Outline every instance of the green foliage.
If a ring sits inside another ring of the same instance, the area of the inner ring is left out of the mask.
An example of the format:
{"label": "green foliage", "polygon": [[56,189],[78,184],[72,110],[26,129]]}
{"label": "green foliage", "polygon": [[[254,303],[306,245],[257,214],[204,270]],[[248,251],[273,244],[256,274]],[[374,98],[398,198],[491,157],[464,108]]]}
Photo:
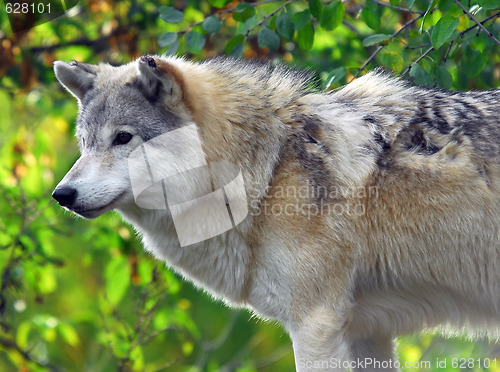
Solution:
{"label": "green foliage", "polygon": [[455,33],[456,30],[460,23],[459,19],[448,15],[441,18],[436,24],[433,29],[431,34],[431,38],[432,46],[436,49],[440,48],[445,42],[451,41],[452,37]]}
{"label": "green foliage", "polygon": [[342,2],[338,1],[334,1],[326,6],[323,11],[321,15],[320,22],[320,26],[325,30],[330,31],[335,29],[341,24],[344,17],[345,11],[345,6]]}
{"label": "green foliage", "polygon": [[[0,13],[0,172],[0,371],[28,370],[41,372],[56,366],[67,371],[90,370],[156,371],[168,366],[173,370],[229,370],[290,371],[293,365],[290,342],[279,327],[251,320],[248,313],[229,310],[192,287],[145,253],[131,228],[111,213],[94,221],[76,219],[51,202],[50,192],[77,158],[77,146],[73,137],[77,103],[55,83],[52,67],[53,60],[124,63],[145,53],[178,53],[198,60],[223,53],[236,58],[262,58],[314,69],[321,89],[334,89],[371,69],[380,66],[417,84],[460,90],[498,88],[500,80],[500,3],[496,0],[434,0],[388,0],[344,1],[300,0],[247,2],[225,0],[161,1],[142,0],[122,1],[101,0],[81,3],[74,7],[72,17],[62,16],[23,33],[11,34],[6,13]],[[493,349],[485,343],[420,335],[402,338],[398,352],[403,361],[487,357]],[[449,362],[446,369],[438,369],[433,362],[432,371],[454,370]],[[498,363],[496,367],[469,369],[499,371]],[[486,33],[467,12],[484,25]]]}

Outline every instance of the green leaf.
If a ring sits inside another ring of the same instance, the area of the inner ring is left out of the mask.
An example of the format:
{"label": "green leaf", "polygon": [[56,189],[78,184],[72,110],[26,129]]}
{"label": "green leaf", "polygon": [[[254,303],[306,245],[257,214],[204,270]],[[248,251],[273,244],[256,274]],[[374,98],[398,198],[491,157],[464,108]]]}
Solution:
{"label": "green leaf", "polygon": [[313,45],[314,41],[314,28],[311,22],[309,22],[311,21],[307,22],[305,26],[300,29],[297,34],[297,41],[299,48],[306,51],[311,49]]}
{"label": "green leaf", "polygon": [[209,4],[214,7],[217,8],[224,8],[228,3],[232,1],[233,0],[209,0]]}
{"label": "green leaf", "polygon": [[498,0],[477,0],[477,4],[481,6],[484,9],[496,9],[500,8],[500,1]]}
{"label": "green leaf", "polygon": [[42,268],[39,272],[39,277],[37,282],[37,286],[40,293],[45,294],[53,292],[57,287],[57,282],[55,274],[53,269],[50,265]]}
{"label": "green leaf", "polygon": [[229,55],[238,45],[240,45],[244,44],[245,40],[245,36],[240,34],[233,37],[227,44],[225,48],[225,52]]}
{"label": "green leaf", "polygon": [[75,329],[70,324],[65,322],[60,322],[57,328],[57,329],[60,334],[65,341],[70,345],[72,346],[76,346],[79,342],[79,338],[77,333]]}
{"label": "green leaf", "polygon": [[242,2],[237,5],[234,12],[233,13],[233,19],[239,22],[244,22],[254,15],[255,14],[255,10],[253,6],[248,3]]}
{"label": "green leaf", "polygon": [[178,23],[182,21],[184,17],[184,13],[172,7],[168,6],[163,6],[161,7],[160,8],[160,18],[166,22],[169,23]]}
{"label": "green leaf", "polygon": [[420,65],[417,64],[413,65],[410,71],[410,75],[414,80],[415,84],[422,85],[433,85],[433,80],[429,73],[423,68]]}
{"label": "green leaf", "polygon": [[391,6],[395,6],[399,4],[401,1],[402,0],[390,0],[390,2]]}
{"label": "green leaf", "polygon": [[310,21],[311,15],[309,10],[304,10],[304,11],[294,14],[292,18],[295,28],[295,30],[299,30],[303,27]]}
{"label": "green leaf", "polygon": [[174,55],[178,50],[180,45],[179,41],[175,41],[175,42],[171,44],[167,51],[164,53],[167,55]]}
{"label": "green leaf", "polygon": [[321,1],[322,0],[309,0],[309,9],[311,14],[318,20],[322,19],[321,18],[322,13],[323,9],[323,5]]}
{"label": "green leaf", "polygon": [[194,54],[201,52],[201,51],[205,45],[206,40],[204,36],[201,34],[195,31],[191,31],[186,34],[185,39],[187,47],[189,51],[190,52]]}
{"label": "green leaf", "polygon": [[448,14],[440,19],[434,27],[432,31],[431,38],[432,45],[436,49],[440,48],[443,44],[451,39],[453,33],[460,23],[459,19],[453,17]]}
{"label": "green leaf", "polygon": [[338,67],[329,73],[323,85],[323,90],[327,90],[330,86],[341,79],[346,76],[346,69],[343,67]]}
{"label": "green leaf", "polygon": [[393,71],[397,73],[401,72],[404,66],[404,61],[401,55],[394,51],[390,51],[392,52],[387,52],[382,54],[381,57],[383,63],[387,66]]}
{"label": "green leaf", "polygon": [[140,370],[144,370],[144,360],[143,351],[141,347],[140,346],[136,346],[130,353],[130,358],[133,362],[133,370],[140,371]]}
{"label": "green leaf", "polygon": [[385,34],[376,34],[368,37],[363,40],[363,46],[367,47],[378,43],[382,41],[387,40],[391,38],[391,35]]}
{"label": "green leaf", "polygon": [[130,285],[130,267],[125,256],[119,256],[113,258],[108,264],[105,270],[106,290],[107,297],[110,303],[115,307],[120,302]]}
{"label": "green leaf", "polygon": [[374,11],[371,9],[367,7],[366,7],[362,10],[361,14],[362,18],[367,25],[369,27],[374,30],[377,30],[380,26],[380,18],[378,14]]}
{"label": "green leaf", "polygon": [[411,9],[415,1],[416,0],[405,0],[406,4],[409,10],[410,9]]}
{"label": "green leaf", "polygon": [[222,23],[217,17],[212,15],[205,19],[202,24],[202,27],[205,33],[210,34],[217,33],[220,29],[222,25]]}
{"label": "green leaf", "polygon": [[445,89],[449,89],[451,88],[453,84],[453,80],[452,76],[446,67],[442,66],[438,66],[435,72],[436,83],[437,82],[439,86]]}
{"label": "green leaf", "polygon": [[335,1],[326,6],[322,15],[320,22],[321,27],[326,30],[331,31],[337,27],[341,24],[344,17],[345,11],[345,5],[339,1]]}
{"label": "green leaf", "polygon": [[287,39],[292,39],[294,34],[295,28],[293,23],[291,19],[287,13],[283,12],[278,16],[278,17],[276,21],[276,29],[278,33],[282,36]]}
{"label": "green leaf", "polygon": [[466,52],[466,75],[470,78],[478,74],[486,63],[484,56],[480,51],[472,49],[471,47],[467,47]]}
{"label": "green leaf", "polygon": [[260,48],[265,47],[269,48],[272,51],[277,51],[281,43],[280,40],[279,36],[273,31],[266,27],[262,27],[258,34],[258,44]]}
{"label": "green leaf", "polygon": [[422,33],[424,25],[428,16],[429,16],[430,12],[435,6],[438,2],[438,0],[432,0],[434,1],[430,2],[422,19],[421,24],[419,31],[421,33]]}
{"label": "green leaf", "polygon": [[23,349],[26,349],[28,345],[29,341],[29,335],[30,331],[32,328],[32,323],[29,321],[23,321],[17,328],[16,337],[16,341],[19,346]]}
{"label": "green leaf", "polygon": [[161,34],[158,40],[158,43],[161,48],[168,46],[175,42],[177,39],[177,33],[173,32],[168,32]]}
{"label": "green leaf", "polygon": [[242,57],[244,50],[244,44],[239,44],[235,46],[228,55],[233,58],[237,58],[237,59]]}

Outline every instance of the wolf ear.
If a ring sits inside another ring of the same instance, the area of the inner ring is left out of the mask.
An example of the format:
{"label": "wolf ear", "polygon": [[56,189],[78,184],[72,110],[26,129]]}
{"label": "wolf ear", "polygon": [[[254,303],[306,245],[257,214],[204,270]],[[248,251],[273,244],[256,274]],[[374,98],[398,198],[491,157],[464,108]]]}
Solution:
{"label": "wolf ear", "polygon": [[84,63],[79,63],[75,61],[68,63],[60,61],[56,61],[54,64],[54,69],[56,77],[61,84],[80,101],[88,90],[91,89],[97,74],[97,66]]}
{"label": "wolf ear", "polygon": [[164,99],[168,105],[176,105],[182,100],[183,94],[183,80],[181,72],[177,68],[171,64],[158,58],[154,58],[150,56],[142,56],[137,60],[138,68],[138,83],[140,88],[147,97],[151,99]]}

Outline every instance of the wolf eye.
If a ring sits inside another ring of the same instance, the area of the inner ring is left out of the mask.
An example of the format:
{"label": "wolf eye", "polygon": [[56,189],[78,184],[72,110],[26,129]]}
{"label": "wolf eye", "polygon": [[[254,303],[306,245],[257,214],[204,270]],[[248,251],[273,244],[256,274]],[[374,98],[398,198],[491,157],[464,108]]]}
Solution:
{"label": "wolf eye", "polygon": [[127,132],[120,132],[118,134],[113,142],[113,145],[123,145],[128,143],[132,138],[132,134],[131,134]]}

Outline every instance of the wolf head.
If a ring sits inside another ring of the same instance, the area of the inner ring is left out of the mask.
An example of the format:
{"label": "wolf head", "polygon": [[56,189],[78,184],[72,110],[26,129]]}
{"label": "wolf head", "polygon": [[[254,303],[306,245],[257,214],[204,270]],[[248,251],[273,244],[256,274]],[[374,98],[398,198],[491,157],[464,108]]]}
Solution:
{"label": "wolf head", "polygon": [[107,64],[93,65],[75,62],[67,63],[59,61],[55,62],[54,68],[57,79],[78,100],[79,112],[76,131],[81,154],[80,158],[57,186],[52,196],[64,207],[86,218],[95,218],[107,211],[133,204],[134,200],[130,185],[130,178],[127,160],[131,153],[142,144],[164,133],[185,125],[188,120],[183,102],[182,76],[173,65],[159,59],[148,56],[144,56],[126,65],[114,67]]}

